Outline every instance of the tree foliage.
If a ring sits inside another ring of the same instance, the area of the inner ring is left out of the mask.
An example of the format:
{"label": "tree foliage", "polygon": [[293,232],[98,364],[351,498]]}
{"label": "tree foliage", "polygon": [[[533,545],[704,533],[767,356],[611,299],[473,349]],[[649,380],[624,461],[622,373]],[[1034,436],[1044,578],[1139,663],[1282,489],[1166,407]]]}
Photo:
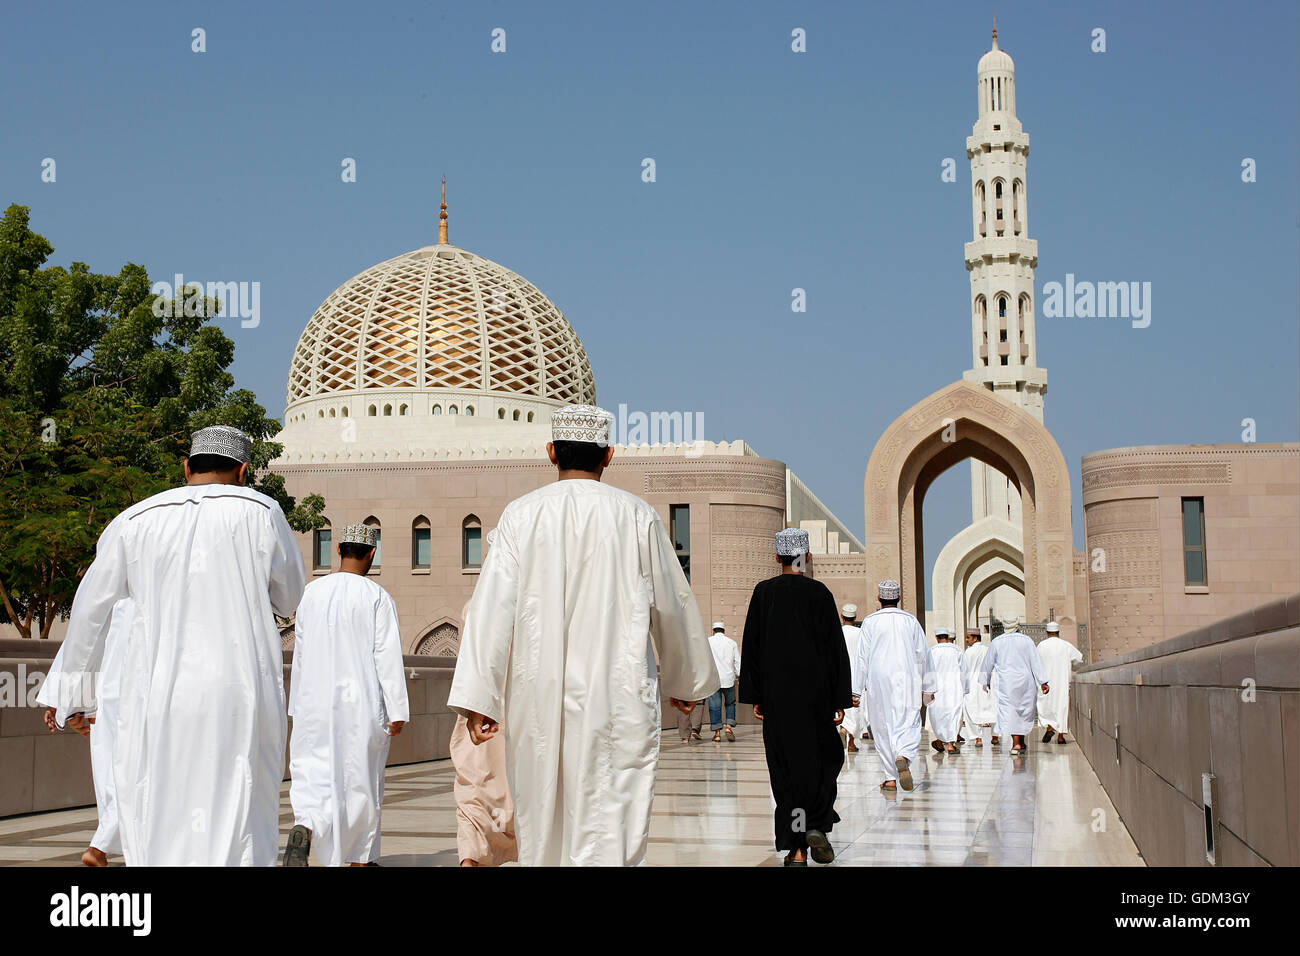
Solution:
{"label": "tree foliage", "polygon": [[[93,558],[95,542],[109,520],[129,505],[184,481],[181,466],[193,430],[215,423],[234,425],[253,437],[253,486],[277,500],[296,531],[323,527],[324,500],[314,493],[298,503],[286,493],[283,478],[268,469],[283,447],[272,440],[280,428],[248,390],[236,389],[229,370],[235,344],[205,316],[186,316],[184,308],[173,308],[171,316],[156,316],[147,271],[129,262],[115,276],[92,274],[84,263],[46,267],[54,246],[30,229],[28,208],[11,204],[0,220],[0,605],[23,637],[47,637],[54,620],[68,613],[79,580]],[[214,316],[217,304],[210,302],[204,312]]]}

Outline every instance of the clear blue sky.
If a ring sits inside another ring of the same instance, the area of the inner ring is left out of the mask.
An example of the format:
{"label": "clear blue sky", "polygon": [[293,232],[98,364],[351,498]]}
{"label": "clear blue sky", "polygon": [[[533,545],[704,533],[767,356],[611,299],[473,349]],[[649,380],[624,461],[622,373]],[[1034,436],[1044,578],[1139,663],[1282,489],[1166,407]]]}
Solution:
{"label": "clear blue sky", "polygon": [[[448,176],[452,241],[528,276],[564,310],[589,349],[602,405],[703,412],[709,439],[745,438],[760,454],[785,460],[853,529],[862,530],[864,465],[876,438],[902,410],[959,377],[970,361],[969,292],[961,245],[972,236],[965,140],[976,117],[975,64],[988,45],[992,3],[715,3],[250,3],[26,4],[8,9],[0,36],[0,202],[31,205],[34,228],[56,244],[55,263],[83,260],[100,272],[138,261],[155,277],[261,282],[263,323],[256,330],[223,323],[237,344],[236,379],[280,415],[288,360],[303,325],[329,291],[369,265],[434,240],[439,176]],[[1138,331],[1122,320],[1039,319],[1038,361],[1050,372],[1046,419],[1074,475],[1075,543],[1082,543],[1079,458],[1092,450],[1136,444],[1240,441],[1242,418],[1255,418],[1260,442],[1300,439],[1300,359],[1297,16],[1296,3],[999,3],[1000,41],[1016,60],[1018,112],[1033,142],[1028,166],[1031,235],[1039,241],[1038,285],[1065,278],[1153,283],[1152,326]],[[968,468],[945,473],[926,500],[927,561],[969,519]],[[958,183],[939,181],[944,157],[958,159]],[[792,288],[807,290],[808,313],[791,315]],[[1258,183],[1241,183],[1242,157],[1258,161]],[[342,158],[357,159],[358,183],[340,182]],[[790,52],[792,28],[806,29],[808,53]],[[57,160],[57,183],[40,182],[42,158]],[[190,52],[192,28],[206,29],[207,53]],[[1092,28],[1106,29],[1107,53],[1090,52]],[[656,159],[658,182],[641,182],[642,157]],[[507,53],[489,51],[494,27],[506,29]]]}

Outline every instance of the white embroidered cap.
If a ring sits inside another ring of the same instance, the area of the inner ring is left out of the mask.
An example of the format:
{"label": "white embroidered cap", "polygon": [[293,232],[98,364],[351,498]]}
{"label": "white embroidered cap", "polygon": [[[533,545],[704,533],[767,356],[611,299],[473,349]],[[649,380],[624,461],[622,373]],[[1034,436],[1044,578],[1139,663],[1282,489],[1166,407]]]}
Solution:
{"label": "white embroidered cap", "polygon": [[551,420],[553,441],[570,441],[594,443],[603,447],[609,446],[614,416],[606,410],[593,405],[569,404],[553,412]]}
{"label": "white embroidered cap", "polygon": [[775,533],[775,546],[777,555],[791,557],[801,557],[810,552],[809,535],[806,530],[797,528],[787,528]]}
{"label": "white embroidered cap", "polygon": [[364,524],[354,524],[343,527],[340,543],[360,544],[369,547],[377,546],[379,539],[378,529]]}
{"label": "white embroidered cap", "polygon": [[878,597],[883,600],[899,600],[901,597],[901,584],[897,580],[887,579],[878,583]]}
{"label": "white embroidered cap", "polygon": [[217,455],[242,463],[251,463],[252,441],[248,435],[234,427],[222,425],[213,425],[199,430],[193,433],[190,457],[201,455]]}

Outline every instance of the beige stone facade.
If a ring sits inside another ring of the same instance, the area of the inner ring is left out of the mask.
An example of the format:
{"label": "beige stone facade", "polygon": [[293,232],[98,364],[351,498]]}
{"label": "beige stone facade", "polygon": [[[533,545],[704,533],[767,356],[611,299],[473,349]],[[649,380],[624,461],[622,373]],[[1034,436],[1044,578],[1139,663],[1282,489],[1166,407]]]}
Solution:
{"label": "beige stone facade", "polygon": [[[455,655],[464,613],[479,571],[464,562],[463,537],[467,522],[488,532],[511,500],[555,479],[555,468],[545,459],[459,462],[421,462],[279,465],[291,494],[322,493],[327,503],[326,515],[333,529],[374,518],[381,528],[381,567],[370,572],[397,602],[406,654]],[[723,620],[738,639],[754,583],[776,572],[772,535],[785,525],[785,467],[781,462],[752,455],[699,457],[618,455],[603,479],[652,503],[671,530],[674,506],[689,507],[689,565],[692,590],[707,621]],[[427,521],[430,531],[429,568],[415,567],[413,541],[417,521]],[[313,563],[313,535],[299,536],[309,569]],[[328,568],[317,568],[311,574],[328,574]]]}
{"label": "beige stone facade", "polygon": [[[1130,652],[1201,627],[1300,590],[1300,444],[1243,444],[1239,445],[1149,446],[1102,451],[1083,456],[1082,467],[1091,657],[1100,660]],[[1184,509],[1188,510],[1193,542],[1199,533],[1194,526],[1198,500],[1202,503],[1204,535],[1202,557],[1193,555],[1190,581],[1184,538]]]}

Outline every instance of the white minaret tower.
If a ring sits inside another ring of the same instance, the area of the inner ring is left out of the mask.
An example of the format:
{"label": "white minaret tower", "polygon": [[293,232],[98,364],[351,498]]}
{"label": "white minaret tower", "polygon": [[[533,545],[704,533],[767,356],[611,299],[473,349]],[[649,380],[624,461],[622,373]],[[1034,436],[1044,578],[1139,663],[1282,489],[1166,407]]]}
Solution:
{"label": "white minaret tower", "polygon": [[[999,48],[994,26],[991,50],[980,59],[977,69],[978,118],[966,143],[973,191],[973,240],[965,244],[965,261],[971,284],[973,366],[963,378],[988,388],[1001,397],[1020,406],[1042,422],[1047,375],[1036,363],[1034,276],[1037,263],[1037,244],[1028,234],[1026,171],[1029,139],[1016,116],[1014,60]],[[972,520],[990,516],[1021,522],[1020,496],[1004,475],[983,463],[972,461]]]}

